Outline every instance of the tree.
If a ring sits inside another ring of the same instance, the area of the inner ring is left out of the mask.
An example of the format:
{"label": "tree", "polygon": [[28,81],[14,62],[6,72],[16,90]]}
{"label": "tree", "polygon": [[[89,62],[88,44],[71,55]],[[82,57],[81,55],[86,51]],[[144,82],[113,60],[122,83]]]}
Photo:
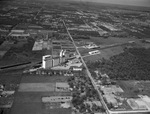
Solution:
{"label": "tree", "polygon": [[107,107],[110,109],[114,108],[112,103],[107,103]]}

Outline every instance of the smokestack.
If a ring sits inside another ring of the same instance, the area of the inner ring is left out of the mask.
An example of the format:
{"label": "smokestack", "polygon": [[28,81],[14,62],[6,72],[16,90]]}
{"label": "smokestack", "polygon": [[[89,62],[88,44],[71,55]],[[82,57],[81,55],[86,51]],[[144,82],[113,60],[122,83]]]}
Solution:
{"label": "smokestack", "polygon": [[62,54],[64,56],[65,56],[66,50],[64,50]]}

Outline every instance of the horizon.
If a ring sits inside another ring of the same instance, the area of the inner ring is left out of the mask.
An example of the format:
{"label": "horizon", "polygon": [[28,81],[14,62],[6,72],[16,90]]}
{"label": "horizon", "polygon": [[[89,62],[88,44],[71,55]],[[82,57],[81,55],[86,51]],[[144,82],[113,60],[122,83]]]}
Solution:
{"label": "horizon", "polygon": [[[150,7],[150,0],[91,0],[93,1],[89,0],[73,0],[76,1],[89,2],[94,2],[103,3],[110,4],[123,5],[135,6],[139,6]],[[71,0],[67,0],[69,1]]]}
{"label": "horizon", "polygon": [[[51,1],[55,2],[58,1],[56,2],[60,1],[64,2],[62,1],[70,1],[71,3],[71,1],[86,2],[100,3],[109,4],[120,5],[135,6],[150,7],[150,0],[44,0],[47,1]],[[0,2],[11,1],[11,0],[2,0]],[[41,1],[45,1],[43,0],[38,0]],[[13,1],[14,1],[16,0],[12,0]]]}

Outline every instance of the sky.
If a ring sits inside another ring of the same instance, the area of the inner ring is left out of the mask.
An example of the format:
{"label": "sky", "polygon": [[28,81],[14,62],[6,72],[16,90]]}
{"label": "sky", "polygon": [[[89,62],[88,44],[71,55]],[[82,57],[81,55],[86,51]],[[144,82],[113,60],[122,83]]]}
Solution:
{"label": "sky", "polygon": [[82,0],[80,1],[85,1],[96,2],[107,3],[120,4],[125,5],[129,5],[142,6],[146,6],[150,7],[150,0]]}

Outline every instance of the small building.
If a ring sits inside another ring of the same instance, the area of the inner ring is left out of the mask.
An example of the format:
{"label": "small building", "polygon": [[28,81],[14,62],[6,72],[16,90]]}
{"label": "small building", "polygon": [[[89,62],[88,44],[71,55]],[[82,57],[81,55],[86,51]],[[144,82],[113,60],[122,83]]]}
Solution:
{"label": "small building", "polygon": [[49,97],[42,97],[43,108],[44,107],[47,109],[53,109],[56,108],[54,109],[59,108],[67,108],[71,107],[71,104],[72,96],[53,96]]}
{"label": "small building", "polygon": [[62,82],[56,82],[56,89],[55,90],[57,91],[66,92],[70,91],[70,87],[68,83]]}
{"label": "small building", "polygon": [[84,69],[81,67],[73,67],[72,70],[75,71],[82,71]]}
{"label": "small building", "polygon": [[42,102],[46,103],[47,102],[71,102],[72,98],[72,96],[53,96],[49,97],[42,97]]}

